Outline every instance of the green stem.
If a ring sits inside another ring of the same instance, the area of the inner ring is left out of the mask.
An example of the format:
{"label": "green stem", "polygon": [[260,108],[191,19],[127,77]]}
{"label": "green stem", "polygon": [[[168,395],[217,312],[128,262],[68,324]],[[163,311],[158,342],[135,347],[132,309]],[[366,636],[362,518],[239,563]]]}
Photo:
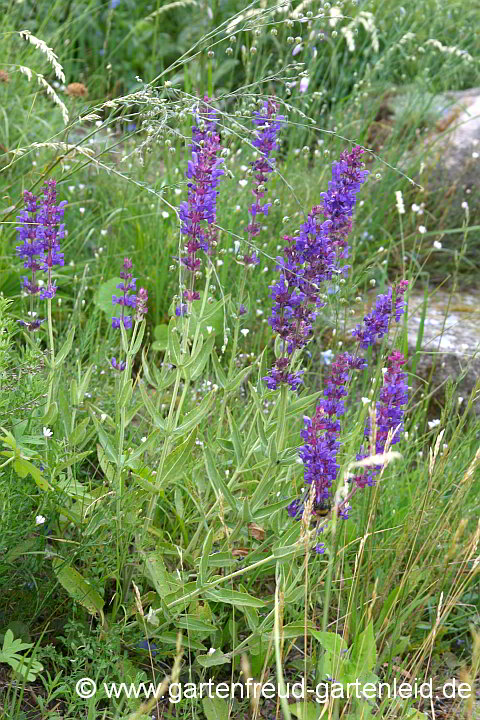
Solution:
{"label": "green stem", "polygon": [[45,415],[48,413],[52,402],[54,375],[54,362],[55,358],[53,333],[52,310],[52,301],[50,297],[47,301],[47,313],[48,335],[50,362],[50,369],[48,381],[48,391]]}

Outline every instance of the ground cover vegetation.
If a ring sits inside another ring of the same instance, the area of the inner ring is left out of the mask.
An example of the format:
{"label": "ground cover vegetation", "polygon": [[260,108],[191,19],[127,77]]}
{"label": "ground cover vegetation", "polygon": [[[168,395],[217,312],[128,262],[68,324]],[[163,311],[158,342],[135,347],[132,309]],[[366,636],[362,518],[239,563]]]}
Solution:
{"label": "ground cover vegetation", "polygon": [[[410,299],[415,288],[425,288],[424,322],[433,280],[454,292],[471,284],[477,269],[478,229],[465,201],[456,227],[444,226],[450,195],[429,194],[429,175],[401,162],[432,122],[432,94],[472,87],[479,73],[474,4],[450,2],[237,3],[185,0],[169,3],[87,2],[5,3],[2,26],[1,103],[0,407],[2,532],[0,546],[0,709],[5,718],[415,718],[475,718],[475,680],[480,663],[478,562],[479,428],[473,408],[478,387],[461,399],[452,378],[439,405],[432,385],[416,376],[423,330],[413,351],[406,338]],[[378,685],[432,681],[434,690],[453,680],[472,688],[471,694],[425,698],[378,692]],[[266,692],[202,697],[187,684],[260,683]],[[406,91],[415,101],[398,122],[383,123],[385,96]],[[355,697],[326,695],[357,681],[377,688]],[[157,697],[111,690],[114,683],[159,688]],[[286,692],[293,682],[304,683],[304,697]]]}

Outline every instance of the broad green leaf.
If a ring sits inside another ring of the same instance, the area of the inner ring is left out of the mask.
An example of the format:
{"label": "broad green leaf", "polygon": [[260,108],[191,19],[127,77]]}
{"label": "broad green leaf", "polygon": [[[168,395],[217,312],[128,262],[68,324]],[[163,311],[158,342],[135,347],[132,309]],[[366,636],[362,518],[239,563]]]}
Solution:
{"label": "broad green leaf", "polygon": [[74,337],[75,331],[75,327],[72,327],[68,333],[67,337],[63,345],[55,358],[55,368],[59,367],[60,365],[70,352],[72,345]]}
{"label": "broad green leaf", "polygon": [[139,389],[146,408],[155,426],[165,432],[166,424],[165,420],[156,409],[156,408],[149,396],[144,382],[141,379],[138,385]]}
{"label": "broad green leaf", "polygon": [[[214,653],[209,654],[205,655],[196,655],[196,661],[204,668],[231,663],[231,659],[225,656],[222,650],[216,649]],[[225,716],[225,720],[226,720],[228,716]]]}
{"label": "broad green leaf", "polygon": [[311,702],[306,703],[298,701],[294,704],[289,705],[290,712],[300,720],[319,720],[321,717],[324,709],[322,704]]}
{"label": "broad green leaf", "polygon": [[88,425],[90,421],[90,417],[86,417],[78,423],[70,434],[68,438],[68,442],[73,445],[80,444],[84,439],[86,435],[86,430]]}
{"label": "broad green leaf", "polygon": [[117,316],[121,310],[120,306],[113,304],[112,299],[114,294],[120,297],[121,291],[117,290],[117,285],[124,281],[120,278],[112,278],[100,285],[93,298],[94,302],[103,312],[110,317]]}
{"label": "broad green leaf", "polygon": [[227,377],[223,369],[216,353],[215,349],[211,353],[212,362],[217,381],[218,385],[223,388],[225,388],[227,381]]}
{"label": "broad green leaf", "polygon": [[130,351],[132,356],[135,356],[139,349],[143,340],[146,325],[146,321],[142,321],[139,326],[137,331],[137,335],[136,335],[134,344]]}
{"label": "broad green leaf", "polygon": [[202,619],[195,615],[188,614],[186,615],[179,615],[175,620],[175,625],[180,628],[185,629],[189,631],[204,632],[212,633],[217,631],[218,627]]}
{"label": "broad green leaf", "polygon": [[44,491],[48,491],[49,487],[49,483],[40,470],[28,460],[18,457],[13,463],[13,467],[15,471],[21,478],[25,478],[29,474],[30,474],[39,488]]}
{"label": "broad green leaf", "polygon": [[356,666],[356,671],[357,677],[365,672],[373,670],[376,664],[376,660],[377,656],[375,639],[373,627],[373,621],[370,621],[365,630],[356,637],[351,648],[351,660]]}
{"label": "broad green leaf", "polygon": [[237,510],[237,504],[233,495],[224,481],[217,469],[213,455],[210,449],[205,444],[204,451],[205,463],[208,477],[214,490],[217,499],[221,493],[232,510]]}
{"label": "broad green leaf", "polygon": [[324,649],[329,651],[336,655],[340,655],[341,651],[347,649],[347,645],[341,636],[336,633],[313,630],[312,633],[313,637],[319,642]]}
{"label": "broad green leaf", "polygon": [[241,383],[245,382],[252,371],[254,366],[249,366],[237,372],[231,380],[226,383],[225,388],[225,392],[229,393],[235,391],[239,387]]}
{"label": "broad green leaf", "polygon": [[104,624],[104,617],[103,612],[104,600],[91,584],[76,570],[67,564],[63,558],[57,557],[52,557],[52,563],[53,569],[58,581],[75,601],[80,603],[83,606],[93,615],[99,614]]}
{"label": "broad green leaf", "polygon": [[161,488],[174,478],[179,479],[183,467],[191,455],[196,439],[196,428],[181,445],[178,446],[168,455],[162,469],[159,465],[156,485]]}
{"label": "broad green leaf", "polygon": [[[188,368],[190,372],[191,379],[194,380],[200,376],[212,354],[215,338],[212,336],[205,341],[194,357],[188,365]],[[199,337],[203,337],[201,334]]]}
{"label": "broad green leaf", "polygon": [[183,418],[182,424],[177,427],[174,432],[176,434],[182,434],[194,427],[197,427],[206,414],[210,411],[211,407],[214,402],[216,395],[216,393],[212,390],[205,396],[200,405]]}
{"label": "broad green leaf", "polygon": [[228,720],[229,716],[229,704],[225,699],[215,696],[211,697],[203,697],[202,700],[203,710],[207,720]]}
{"label": "broad green leaf", "polygon": [[43,665],[31,657],[25,656],[20,654],[22,651],[32,649],[33,643],[25,643],[20,639],[14,639],[13,631],[9,628],[4,635],[3,646],[0,652],[0,663],[4,663],[9,664],[14,671],[21,674],[28,682],[33,682],[37,676],[43,669]]}
{"label": "broad green leaf", "polygon": [[166,351],[168,347],[168,334],[169,326],[166,324],[162,324],[155,326],[154,331],[155,342],[152,345],[152,349],[160,351]]}
{"label": "broad green leaf", "polygon": [[164,598],[169,593],[177,589],[178,583],[174,582],[166,568],[160,553],[156,552],[152,552],[144,555],[144,570],[145,574],[152,583],[160,598]]}
{"label": "broad green leaf", "polygon": [[227,588],[206,590],[204,594],[209,600],[235,605],[241,607],[247,605],[250,607],[257,607],[255,608],[265,607],[265,602],[258,598],[254,597],[247,593],[231,590]]}
{"label": "broad green leaf", "polygon": [[[168,631],[158,632],[154,631],[150,636],[150,640],[153,640],[156,644],[161,643],[175,647],[177,644],[178,631]],[[182,645],[188,649],[195,650],[206,651],[207,649],[204,644],[190,637],[183,636],[182,641]]]}
{"label": "broad green leaf", "polygon": [[131,378],[128,378],[123,387],[120,393],[120,397],[118,399],[118,406],[120,410],[130,403],[131,398],[133,393],[133,382]]}
{"label": "broad green leaf", "polygon": [[139,445],[129,454],[127,465],[131,466],[134,461],[148,451],[154,446],[158,446],[158,442],[160,434],[160,430],[156,429],[147,437],[146,442],[140,442]]}
{"label": "broad green leaf", "polygon": [[188,360],[188,353],[182,356],[177,325],[175,318],[172,318],[169,325],[168,332],[168,345],[171,362],[178,367],[182,367],[182,362]]}

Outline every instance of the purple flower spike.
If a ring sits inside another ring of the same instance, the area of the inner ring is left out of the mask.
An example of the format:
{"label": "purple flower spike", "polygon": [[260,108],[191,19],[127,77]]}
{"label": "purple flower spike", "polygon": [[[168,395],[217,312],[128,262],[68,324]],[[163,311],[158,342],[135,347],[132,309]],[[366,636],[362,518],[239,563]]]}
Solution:
{"label": "purple flower spike", "polygon": [[[359,158],[364,150],[355,146],[349,155],[346,151],[340,155],[340,162],[334,164],[328,192],[322,193],[323,205],[314,206],[305,222],[301,225],[298,237],[283,236],[287,244],[284,249],[284,257],[277,257],[277,269],[280,273],[279,281],[270,287],[273,301],[272,313],[269,322],[274,332],[282,338],[287,356],[308,344],[313,332],[313,324],[319,311],[325,304],[320,297],[321,285],[339,275],[348,273],[348,267],[339,263],[348,256],[348,245],[346,239],[352,224],[351,218],[356,202],[356,196],[367,174]],[[288,371],[280,381],[278,373],[278,359],[268,376],[277,382],[287,382]],[[266,381],[270,388],[274,384]],[[320,220],[320,215],[327,219]]]}
{"label": "purple flower spike", "polygon": [[[404,415],[403,407],[408,401],[408,387],[406,383],[407,377],[402,368],[406,361],[402,353],[395,350],[389,357],[386,371],[383,380],[383,386],[379,395],[379,400],[376,404],[376,444],[375,453],[380,454],[384,453],[387,437],[390,431],[395,431],[390,444],[393,445],[399,442],[404,431],[403,419]],[[381,466],[376,469],[371,469],[353,479],[358,488],[375,485],[375,476],[380,472]],[[371,421],[368,417],[364,434],[367,439],[371,433]],[[368,455],[363,451],[357,455],[357,460],[364,459]]]}
{"label": "purple flower spike", "polygon": [[203,225],[205,221],[210,225],[216,221],[216,201],[218,193],[217,188],[221,178],[225,173],[222,167],[224,160],[216,156],[220,149],[220,137],[217,130],[217,118],[215,109],[211,107],[209,100],[206,96],[200,107],[196,119],[197,125],[192,128],[191,158],[188,163],[188,168],[185,174],[188,179],[188,200],[181,203],[179,213],[182,222],[181,229],[182,234],[187,235],[186,256],[181,259],[181,263],[192,273],[189,291],[193,292],[195,274],[201,266],[202,262],[197,256],[199,249],[209,254],[216,243],[216,232],[214,228],[204,229]]}
{"label": "purple flower spike", "polygon": [[115,287],[123,292],[123,296],[117,297],[114,293],[112,297],[112,304],[121,306],[122,310],[120,318],[116,317],[112,317],[112,328],[117,330],[122,322],[126,330],[132,328],[132,317],[125,314],[125,308],[128,307],[135,309],[137,308],[137,296],[129,294],[136,289],[136,280],[130,271],[133,266],[132,261],[125,256],[123,264],[123,268],[119,275],[124,280]]}
{"label": "purple flower spike", "polygon": [[36,273],[40,270],[44,270],[47,274],[47,282],[45,290],[41,291],[40,295],[41,299],[52,299],[55,295],[57,287],[52,280],[52,268],[57,265],[64,266],[64,255],[60,251],[59,240],[63,238],[65,233],[64,224],[60,222],[63,217],[67,201],[62,201],[56,206],[56,180],[49,180],[44,183],[43,194],[43,203],[39,206],[37,197],[28,191],[24,193],[25,208],[16,219],[21,223],[17,228],[18,237],[24,244],[16,247],[17,255],[25,260],[24,267],[32,271],[32,281],[24,276],[22,286],[25,291],[33,295],[40,292],[40,286],[36,279]]}
{"label": "purple flower spike", "polygon": [[[364,326],[357,325],[356,329],[352,331],[352,335],[359,340],[361,348],[365,349],[374,344],[377,339],[381,339],[387,334],[392,316],[392,288],[388,288],[387,295],[378,295],[376,299],[376,309],[364,317]],[[408,286],[408,281],[404,280],[394,287],[395,293],[395,319],[398,324],[404,312],[404,294]]]}
{"label": "purple flower spike", "polygon": [[[275,159],[270,156],[272,152],[277,149],[277,135],[281,128],[285,125],[286,121],[284,115],[276,115],[278,105],[270,99],[264,103],[262,112],[253,112],[253,124],[257,127],[256,136],[252,143],[258,150],[261,157],[251,163],[253,171],[254,185],[252,192],[256,201],[250,207],[248,211],[251,216],[251,221],[247,227],[249,238],[249,246],[251,246],[251,240],[260,233],[261,227],[256,221],[257,215],[262,214],[267,216],[272,203],[261,203],[265,195],[268,176],[275,170]],[[255,253],[249,257],[257,257]]]}

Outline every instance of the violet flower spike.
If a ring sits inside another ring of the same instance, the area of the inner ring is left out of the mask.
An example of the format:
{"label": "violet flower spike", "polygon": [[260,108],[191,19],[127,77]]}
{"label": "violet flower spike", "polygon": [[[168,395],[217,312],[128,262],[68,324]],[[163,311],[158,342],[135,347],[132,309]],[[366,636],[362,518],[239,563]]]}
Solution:
{"label": "violet flower spike", "polygon": [[[322,193],[323,205],[314,206],[307,219],[301,226],[298,237],[284,236],[284,240],[288,243],[283,250],[284,257],[277,257],[277,268],[280,272],[280,279],[271,288],[271,296],[274,301],[269,322],[274,332],[282,338],[286,355],[290,356],[295,350],[303,348],[310,340],[318,310],[326,304],[320,299],[320,286],[335,276],[348,273],[348,267],[339,263],[348,256],[347,236],[352,226],[351,220],[356,202],[356,196],[367,174],[360,159],[363,150],[356,145],[350,154],[345,151],[333,166],[328,192]],[[299,386],[299,373],[292,379],[288,371],[289,361],[285,355],[276,361],[274,367],[264,379],[270,389],[275,389],[281,383],[288,383],[292,389]],[[320,214],[327,220],[320,221]]]}
{"label": "violet flower spike", "polygon": [[123,281],[115,287],[123,292],[123,296],[117,297],[114,293],[112,297],[112,303],[122,306],[121,317],[112,317],[112,328],[119,329],[121,322],[127,330],[132,327],[132,317],[125,314],[125,308],[130,307],[134,309],[137,307],[137,296],[129,293],[136,290],[136,280],[130,272],[133,265],[131,259],[124,257],[123,270],[119,273]]}
{"label": "violet flower spike", "polygon": [[[65,227],[61,221],[67,201],[62,201],[56,206],[56,181],[52,179],[44,183],[43,192],[43,203],[39,206],[37,197],[28,191],[24,191],[25,210],[21,212],[17,219],[21,224],[17,227],[18,237],[24,244],[16,247],[17,255],[25,260],[24,267],[32,271],[32,280],[25,276],[22,279],[22,289],[31,295],[40,294],[40,299],[51,299],[55,296],[57,288],[56,283],[52,281],[52,268],[57,265],[64,266],[64,255],[60,251],[59,240],[64,239]],[[44,270],[47,274],[46,288],[41,289],[36,279],[36,275],[39,270]]]}
{"label": "violet flower spike", "polygon": [[257,216],[262,214],[266,217],[272,203],[261,203],[265,195],[268,176],[275,170],[275,158],[270,157],[272,151],[277,150],[277,134],[286,123],[285,116],[276,114],[277,110],[277,104],[273,99],[265,101],[261,112],[257,111],[253,113],[253,124],[258,128],[254,139],[251,144],[259,150],[260,158],[250,163],[253,171],[254,185],[252,193],[256,201],[249,207],[248,211],[251,216],[251,221],[247,227],[250,248],[252,244],[251,240],[260,233],[261,227],[256,220]]}
{"label": "violet flower spike", "polygon": [[194,291],[195,274],[201,266],[202,260],[196,256],[200,249],[209,254],[216,245],[216,228],[205,229],[202,224],[206,221],[211,226],[216,220],[216,201],[218,193],[217,186],[225,172],[222,167],[224,160],[216,156],[221,147],[219,135],[217,131],[217,119],[215,109],[209,105],[210,100],[206,97],[200,104],[200,108],[196,119],[197,125],[192,127],[191,159],[188,163],[188,168],[185,174],[190,181],[188,185],[188,200],[181,203],[179,213],[182,222],[181,233],[188,236],[186,248],[186,257],[181,258],[181,262],[191,274],[189,287],[184,293],[184,300],[189,302],[200,297],[199,293]]}

